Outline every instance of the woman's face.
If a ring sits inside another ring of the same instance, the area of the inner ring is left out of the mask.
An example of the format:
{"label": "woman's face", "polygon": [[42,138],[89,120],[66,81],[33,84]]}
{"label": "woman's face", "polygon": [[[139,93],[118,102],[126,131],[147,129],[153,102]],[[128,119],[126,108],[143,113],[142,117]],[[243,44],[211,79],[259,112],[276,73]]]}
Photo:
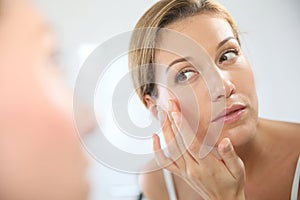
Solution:
{"label": "woman's face", "polygon": [[[72,97],[71,92],[67,90],[62,81],[61,76],[53,58],[56,50],[54,36],[43,17],[31,4],[24,0],[1,0],[0,23],[0,121],[0,200],[35,200],[42,199],[46,200],[87,199],[88,185],[86,177],[87,160],[81,147],[73,120],[72,107]],[[87,129],[93,127],[89,122],[84,122]]]}
{"label": "woman's face", "polygon": [[[192,52],[189,56],[190,49],[187,49],[185,44],[180,44],[180,40],[170,39],[171,37],[162,32],[159,40],[158,49],[155,54],[155,63],[169,68],[166,70],[156,70],[156,79],[163,76],[166,81],[168,89],[164,87],[158,86],[158,99],[156,99],[156,104],[161,105],[166,105],[169,99],[176,99],[177,103],[188,122],[198,122],[198,127],[197,138],[202,142],[207,134],[208,127],[216,123],[225,122],[220,136],[216,144],[224,137],[229,137],[234,145],[238,146],[246,143],[253,137],[257,122],[257,98],[253,75],[249,62],[243,53],[238,42],[235,38],[231,27],[228,22],[223,19],[207,15],[202,14],[173,23],[166,28],[176,31],[195,41],[199,45],[207,52],[207,56],[203,56],[203,52]],[[200,72],[186,59],[181,58],[190,56],[191,60],[204,60],[208,56],[214,64],[205,66],[195,61],[195,65],[199,64],[203,69],[201,71],[214,71],[207,76]],[[185,49],[181,57],[171,49],[168,51],[165,50],[175,45],[182,45]],[[224,102],[222,108],[212,109],[217,107],[216,102]],[[217,87],[208,85],[218,81],[222,84]],[[204,68],[211,67],[208,70]]]}

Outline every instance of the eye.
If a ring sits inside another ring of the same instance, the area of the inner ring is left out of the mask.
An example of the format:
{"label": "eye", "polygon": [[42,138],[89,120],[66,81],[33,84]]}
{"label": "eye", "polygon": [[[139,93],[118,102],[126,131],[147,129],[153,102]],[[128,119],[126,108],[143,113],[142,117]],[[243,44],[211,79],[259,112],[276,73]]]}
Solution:
{"label": "eye", "polygon": [[187,69],[185,70],[184,70],[180,72],[177,74],[175,79],[177,80],[174,80],[178,83],[185,83],[190,80],[193,76],[197,75],[199,73],[196,71],[191,69]]}
{"label": "eye", "polygon": [[235,49],[232,49],[228,51],[221,55],[221,56],[218,62],[220,63],[218,64],[222,64],[224,62],[229,61],[236,58],[239,54],[239,51]]}

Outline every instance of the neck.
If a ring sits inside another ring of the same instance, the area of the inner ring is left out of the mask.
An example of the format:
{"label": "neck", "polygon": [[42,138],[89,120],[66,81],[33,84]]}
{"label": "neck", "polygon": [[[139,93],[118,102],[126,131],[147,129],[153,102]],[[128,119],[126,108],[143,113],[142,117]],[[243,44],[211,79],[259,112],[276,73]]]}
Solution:
{"label": "neck", "polygon": [[257,125],[254,136],[249,142],[241,146],[235,148],[236,151],[238,155],[243,161],[246,171],[247,172],[251,173],[255,167],[256,166],[261,166],[257,163],[264,161],[268,153],[265,148],[268,144],[266,142],[266,136],[263,124],[263,120],[259,119]]}

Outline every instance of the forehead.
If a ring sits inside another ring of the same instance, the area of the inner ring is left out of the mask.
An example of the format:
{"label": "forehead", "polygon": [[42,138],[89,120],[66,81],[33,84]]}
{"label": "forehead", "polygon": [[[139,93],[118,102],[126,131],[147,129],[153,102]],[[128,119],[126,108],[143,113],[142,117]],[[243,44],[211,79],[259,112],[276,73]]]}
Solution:
{"label": "forehead", "polygon": [[193,56],[187,54],[196,54],[200,52],[192,52],[201,49],[203,49],[209,56],[213,57],[217,51],[218,45],[220,42],[229,37],[234,37],[233,31],[229,23],[225,19],[207,14],[202,14],[184,19],[165,27],[171,31],[162,31],[159,35],[159,39],[156,48],[155,56],[156,62],[165,64],[170,62],[174,59],[178,58],[179,56],[186,57]]}

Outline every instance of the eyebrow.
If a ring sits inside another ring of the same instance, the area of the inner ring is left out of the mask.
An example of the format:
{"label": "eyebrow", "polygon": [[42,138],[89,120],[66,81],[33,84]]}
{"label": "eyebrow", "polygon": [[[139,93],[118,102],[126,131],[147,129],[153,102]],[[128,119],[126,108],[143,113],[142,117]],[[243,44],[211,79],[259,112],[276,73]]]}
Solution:
{"label": "eyebrow", "polygon": [[[186,62],[188,61],[188,57],[182,57],[184,58],[180,58],[175,60],[169,64],[166,70],[167,73],[170,68],[171,67],[176,64],[180,62]],[[218,44],[217,49],[218,49],[230,40],[234,39],[235,41],[236,39],[236,38],[232,36],[228,37],[223,40]]]}
{"label": "eyebrow", "polygon": [[219,43],[216,49],[218,49],[222,46],[227,42],[230,40],[234,39],[235,41],[236,39],[236,38],[231,36],[229,37],[228,37]]}
{"label": "eyebrow", "polygon": [[180,62],[187,62],[188,61],[188,57],[185,57],[177,59],[170,63],[166,69],[166,71],[167,73],[170,68],[171,67],[176,64]]}

